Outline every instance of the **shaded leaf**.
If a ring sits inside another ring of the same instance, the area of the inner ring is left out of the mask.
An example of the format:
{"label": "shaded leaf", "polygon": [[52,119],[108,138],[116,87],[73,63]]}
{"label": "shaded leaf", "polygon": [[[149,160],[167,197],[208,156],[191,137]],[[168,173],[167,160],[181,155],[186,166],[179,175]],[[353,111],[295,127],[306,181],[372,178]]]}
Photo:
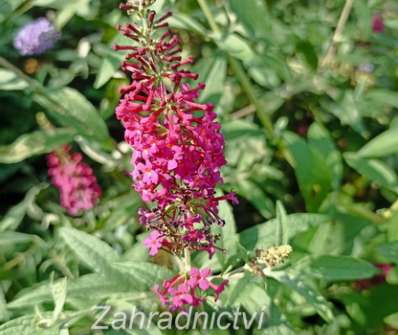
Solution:
{"label": "shaded leaf", "polygon": [[52,151],[61,145],[72,141],[76,133],[70,129],[57,128],[50,132],[42,131],[36,131],[32,133],[23,135],[11,144],[4,146],[0,146],[0,162],[9,164],[19,162],[32,156],[51,152]]}
{"label": "shaded leaf", "polygon": [[0,233],[8,230],[15,230],[19,226],[23,219],[25,215],[28,208],[33,205],[35,199],[42,189],[46,187],[46,185],[40,184],[33,187],[29,190],[25,196],[24,200],[10,209],[8,211],[5,215],[0,222]]}
{"label": "shaded leaf", "polygon": [[383,244],[378,247],[378,252],[390,262],[395,263],[397,266],[398,264],[398,241],[396,241],[392,242]]}
{"label": "shaded leaf", "polygon": [[306,284],[302,278],[292,275],[283,271],[271,271],[266,275],[273,278],[300,294],[315,310],[326,322],[331,322],[333,318],[333,314],[328,302],[327,302],[325,298],[312,288]]}
{"label": "shaded leaf", "polygon": [[71,127],[77,130],[79,134],[99,140],[104,140],[108,139],[108,132],[106,124],[94,107],[81,93],[74,89],[66,87],[59,90],[48,93],[51,98],[50,100],[47,96],[37,95],[34,96],[35,100],[41,105],[48,110],[48,113],[62,125]]}
{"label": "shaded leaf", "polygon": [[359,157],[355,154],[351,153],[345,153],[344,157],[347,163],[359,173],[367,178],[372,181],[386,188],[398,193],[398,178],[394,171],[389,168],[386,164],[379,160],[373,159],[364,159]]}
{"label": "shaded leaf", "polygon": [[380,271],[370,263],[363,260],[352,257],[346,256],[321,256],[311,261],[310,267],[314,274],[318,275],[327,280],[333,281],[346,280],[353,280],[370,278],[377,274]]}
{"label": "shaded leaf", "polygon": [[284,137],[287,143],[287,147],[293,159],[291,163],[294,169],[302,195],[305,200],[307,210],[311,212],[317,211],[320,206],[327,196],[332,190],[332,171],[328,165],[324,157],[325,153],[319,151],[317,147],[314,144],[308,143],[305,140],[294,134],[289,132]]}
{"label": "shaded leaf", "polygon": [[[247,249],[251,250],[257,248],[267,248],[276,245],[275,235],[277,235],[278,225],[278,219],[273,219],[266,222],[247,229],[240,233],[240,243]],[[286,225],[289,227],[288,232],[288,242],[296,235],[310,228],[330,220],[327,215],[305,213],[297,213],[297,214],[286,215]]]}

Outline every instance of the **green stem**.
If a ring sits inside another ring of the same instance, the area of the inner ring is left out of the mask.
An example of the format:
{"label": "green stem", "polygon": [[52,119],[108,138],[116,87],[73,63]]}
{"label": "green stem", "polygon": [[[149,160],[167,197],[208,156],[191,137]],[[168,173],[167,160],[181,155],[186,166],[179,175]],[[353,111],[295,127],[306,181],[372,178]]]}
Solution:
{"label": "green stem", "polygon": [[370,221],[375,224],[380,224],[384,222],[383,218],[369,210],[358,205],[354,203],[346,203],[342,201],[338,202],[338,206],[349,213],[362,217]]}
{"label": "green stem", "polygon": [[199,5],[201,8],[203,12],[206,17],[211,29],[216,33],[218,33],[220,32],[220,28],[219,28],[211,11],[208,5],[206,0],[198,0]]}
{"label": "green stem", "polygon": [[[251,104],[253,104],[256,110],[256,113],[260,121],[264,127],[269,138],[272,138],[273,130],[273,126],[271,121],[269,117],[263,110],[264,108],[258,100],[255,93],[254,89],[247,75],[240,62],[236,59],[229,55],[229,62],[241,85]],[[206,0],[197,0],[199,5],[208,21],[210,27],[215,34],[220,33],[221,31],[210,9]]]}
{"label": "green stem", "polygon": [[340,16],[334,33],[329,47],[325,56],[321,62],[321,67],[327,66],[331,64],[333,61],[335,55],[336,49],[336,45],[340,38],[344,29],[352,9],[354,0],[346,0],[345,4],[343,8]]}
{"label": "green stem", "polygon": [[191,263],[190,252],[188,249],[184,249],[184,265],[187,273],[189,271],[191,267]]}
{"label": "green stem", "polygon": [[256,97],[253,87],[242,66],[239,61],[229,55],[229,61],[232,68],[234,72],[237,76],[249,100],[254,106],[256,110],[256,114],[262,124],[266,130],[267,134],[270,138],[273,133],[273,126],[271,121],[268,115],[267,116],[263,110],[263,107],[260,103]]}

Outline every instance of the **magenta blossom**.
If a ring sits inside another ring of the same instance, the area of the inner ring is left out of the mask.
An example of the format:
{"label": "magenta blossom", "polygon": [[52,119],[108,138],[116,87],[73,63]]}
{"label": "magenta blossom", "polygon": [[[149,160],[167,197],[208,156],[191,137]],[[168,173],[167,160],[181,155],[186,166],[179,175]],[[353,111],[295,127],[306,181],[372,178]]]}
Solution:
{"label": "magenta blossom", "polygon": [[223,281],[218,286],[210,280],[211,270],[208,268],[201,269],[193,268],[187,274],[177,275],[163,282],[162,287],[156,285],[153,290],[163,305],[172,311],[183,310],[190,306],[195,307],[199,306],[211,296],[213,296],[217,300],[219,296],[223,291],[228,283],[227,279]]}
{"label": "magenta blossom", "polygon": [[211,275],[211,271],[209,268],[205,268],[201,270],[196,268],[192,268],[189,274],[190,274],[190,278],[188,281],[188,285],[193,288],[197,286],[202,290],[204,290],[204,291],[208,289],[210,285],[208,280],[206,279]]}
{"label": "magenta blossom", "polygon": [[163,243],[164,238],[160,232],[154,229],[144,241],[144,245],[149,249],[149,254],[152,256],[156,255],[162,246],[162,241]]}
{"label": "magenta blossom", "polygon": [[153,210],[139,210],[140,222],[147,228],[158,232],[162,237],[162,242],[158,242],[155,237],[147,242],[151,253],[156,253],[159,243],[174,254],[181,255],[184,249],[207,251],[211,257],[217,249],[216,243],[219,236],[211,231],[213,225],[224,225],[223,221],[218,215],[218,203],[222,200],[237,200],[232,194],[221,197],[215,197],[215,188],[223,182],[220,170],[225,163],[224,150],[224,139],[212,105],[198,103],[198,98],[205,85],[201,83],[195,86],[186,80],[197,80],[198,75],[185,68],[193,62],[192,56],[185,59],[180,55],[181,50],[180,37],[169,29],[166,19],[171,16],[170,12],[158,18],[155,12],[148,9],[143,2],[141,7],[128,2],[120,7],[129,11],[140,11],[139,16],[147,18],[142,27],[131,23],[121,26],[120,31],[132,41],[132,45],[116,45],[114,49],[127,52],[122,68],[131,77],[131,84],[121,90],[122,97],[116,111],[116,116],[125,128],[125,139],[132,147],[134,153],[132,157],[134,188],[141,196],[144,202],[152,203]]}

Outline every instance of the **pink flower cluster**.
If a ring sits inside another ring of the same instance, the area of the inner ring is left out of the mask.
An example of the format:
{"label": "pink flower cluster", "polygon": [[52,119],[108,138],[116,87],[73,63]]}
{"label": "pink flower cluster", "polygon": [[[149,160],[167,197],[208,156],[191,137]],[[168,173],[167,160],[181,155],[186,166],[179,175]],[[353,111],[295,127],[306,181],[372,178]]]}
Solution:
{"label": "pink flower cluster", "polygon": [[69,146],[64,146],[60,150],[50,153],[47,157],[49,175],[54,186],[58,188],[60,193],[60,200],[61,204],[67,211],[71,215],[79,215],[88,210],[94,207],[101,194],[101,190],[91,167],[86,164],[82,161],[83,157],[80,153],[72,152]]}
{"label": "pink flower cluster", "polygon": [[[212,224],[223,225],[223,221],[218,216],[218,202],[225,199],[236,200],[233,194],[222,197],[215,197],[215,186],[223,181],[219,170],[226,162],[224,156],[224,140],[212,105],[198,103],[199,93],[205,87],[202,83],[195,86],[188,84],[186,80],[196,80],[198,75],[185,69],[184,66],[193,63],[193,58],[182,59],[181,54],[180,37],[169,30],[166,20],[172,13],[169,12],[157,19],[155,11],[145,9],[140,12],[141,17],[146,17],[144,26],[129,24],[120,27],[120,31],[133,41],[131,45],[123,46],[117,45],[114,49],[128,51],[127,55],[122,67],[131,77],[132,83],[121,91],[122,97],[115,114],[125,128],[125,139],[133,147],[132,163],[134,167],[132,174],[135,188],[145,202],[154,203],[153,210],[141,209],[139,213],[141,223],[149,229],[153,231],[145,244],[150,250],[150,255],[154,255],[161,247],[179,255],[183,249],[198,250],[205,250],[211,255],[215,252],[218,236],[210,231]],[[128,11],[137,9],[128,2],[121,7]]]}
{"label": "pink flower cluster", "polygon": [[227,279],[223,281],[218,285],[214,284],[209,278],[211,275],[211,270],[208,268],[201,269],[193,268],[187,274],[177,275],[170,279],[164,281],[161,288],[157,284],[153,290],[160,300],[163,305],[173,311],[179,310],[183,310],[190,306],[196,307],[203,303],[209,296],[214,294],[216,301],[228,283]]}
{"label": "pink flower cluster", "polygon": [[375,33],[383,33],[385,28],[384,24],[384,20],[382,15],[381,14],[377,14],[373,16],[372,21],[372,31]]}

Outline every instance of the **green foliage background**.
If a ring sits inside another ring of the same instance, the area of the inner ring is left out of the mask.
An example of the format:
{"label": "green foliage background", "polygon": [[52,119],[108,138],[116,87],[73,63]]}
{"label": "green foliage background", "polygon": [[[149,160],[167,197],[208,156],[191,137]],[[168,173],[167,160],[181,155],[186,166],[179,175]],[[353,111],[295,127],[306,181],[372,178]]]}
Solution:
{"label": "green foliage background", "polygon": [[[265,309],[269,318],[266,329],[252,331],[257,334],[398,334],[398,117],[398,3],[394,0],[355,0],[341,35],[336,36],[330,59],[325,58],[342,11],[350,0],[307,1],[303,0],[159,0],[154,7],[173,9],[174,15],[170,22],[182,35],[186,52],[196,57],[195,69],[207,85],[200,100],[214,103],[225,135],[228,165],[223,171],[225,181],[224,190],[234,190],[239,196],[241,204],[233,208],[225,204],[219,209],[226,222],[221,243],[227,251],[209,261],[205,255],[193,255],[193,265],[210,266],[217,272],[241,266],[254,255],[254,250],[288,242],[294,250],[287,263],[263,278],[249,274],[229,287],[222,297],[221,305],[226,309],[240,305],[250,313]],[[150,259],[142,244],[145,234],[135,218],[141,204],[128,176],[130,151],[122,142],[123,130],[113,115],[119,96],[118,89],[128,81],[118,69],[122,56],[110,48],[121,39],[114,26],[128,19],[117,9],[117,0],[1,0],[0,7],[0,107],[2,121],[0,139],[0,193],[1,197],[0,248],[0,335],[89,334],[93,316],[90,308],[100,303],[108,303],[121,310],[137,305],[150,309],[157,309],[150,287],[175,272],[166,256]],[[81,217],[71,218],[59,205],[57,192],[49,183],[43,155],[64,143],[72,143],[76,150],[82,150],[95,170],[104,193],[98,207]],[[63,35],[53,50],[37,58],[19,57],[11,43],[17,29],[29,20],[44,15],[51,17]],[[384,282],[360,292],[353,281],[372,278],[380,272],[374,264],[389,263],[392,267]],[[36,116],[43,112],[57,127],[52,133],[44,132],[37,127]],[[372,16],[382,12],[386,27],[383,33],[372,33]],[[135,331],[112,331],[103,334],[139,334]],[[159,329],[150,329],[149,334],[162,334]],[[215,329],[208,334],[229,334]],[[67,321],[69,329],[59,330]]]}

